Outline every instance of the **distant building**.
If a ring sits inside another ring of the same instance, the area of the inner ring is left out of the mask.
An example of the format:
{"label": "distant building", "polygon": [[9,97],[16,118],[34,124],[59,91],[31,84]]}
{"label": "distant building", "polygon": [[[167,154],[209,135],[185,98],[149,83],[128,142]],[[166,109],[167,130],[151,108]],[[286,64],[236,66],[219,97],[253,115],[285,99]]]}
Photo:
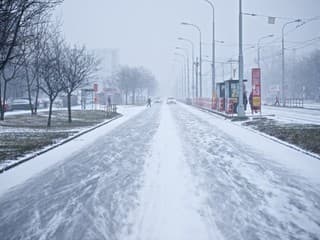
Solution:
{"label": "distant building", "polygon": [[94,52],[99,60],[100,60],[100,64],[99,66],[100,68],[98,76],[93,81],[91,85],[94,83],[98,84],[98,92],[100,92],[107,88],[113,87],[112,84],[112,75],[118,70],[119,66],[119,50],[117,49],[95,49]]}
{"label": "distant building", "polygon": [[[87,86],[84,87],[81,91],[81,105],[85,106],[89,104],[101,104],[105,105],[107,100],[108,96],[112,98],[112,102],[116,104],[120,103],[118,95],[119,95],[118,91],[115,87],[113,77],[114,73],[118,70],[119,66],[119,49],[96,49],[92,51],[96,56],[100,62],[99,69],[98,73],[94,79],[90,79]],[[110,91],[111,88],[114,91]]]}

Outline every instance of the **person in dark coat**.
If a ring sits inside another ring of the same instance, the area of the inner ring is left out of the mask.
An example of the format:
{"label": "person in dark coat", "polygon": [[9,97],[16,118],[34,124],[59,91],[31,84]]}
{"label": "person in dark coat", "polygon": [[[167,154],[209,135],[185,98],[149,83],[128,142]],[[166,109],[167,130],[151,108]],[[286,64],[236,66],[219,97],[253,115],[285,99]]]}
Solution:
{"label": "person in dark coat", "polygon": [[247,106],[248,102],[247,95],[246,91],[244,91],[243,96],[243,100],[244,110],[246,111],[247,110]]}
{"label": "person in dark coat", "polygon": [[149,97],[147,101],[147,107],[151,107],[151,98]]}
{"label": "person in dark coat", "polygon": [[249,103],[250,105],[252,115],[254,110],[253,103],[253,93],[252,90],[249,96]]}

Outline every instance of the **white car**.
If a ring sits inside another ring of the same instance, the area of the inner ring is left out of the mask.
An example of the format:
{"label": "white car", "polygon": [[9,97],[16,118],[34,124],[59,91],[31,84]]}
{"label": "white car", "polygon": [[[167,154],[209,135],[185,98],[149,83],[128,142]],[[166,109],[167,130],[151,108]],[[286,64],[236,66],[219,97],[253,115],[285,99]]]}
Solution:
{"label": "white car", "polygon": [[169,97],[167,100],[167,104],[176,104],[176,99],[172,97]]}

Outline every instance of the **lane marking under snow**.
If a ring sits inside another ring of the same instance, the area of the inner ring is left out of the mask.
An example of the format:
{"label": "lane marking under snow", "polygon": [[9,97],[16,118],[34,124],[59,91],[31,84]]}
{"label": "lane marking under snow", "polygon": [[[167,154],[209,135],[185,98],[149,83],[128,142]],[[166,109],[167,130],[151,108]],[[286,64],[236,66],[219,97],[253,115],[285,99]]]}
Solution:
{"label": "lane marking under snow", "polygon": [[161,120],[159,129],[155,136],[151,152],[151,157],[146,161],[144,186],[140,195],[141,202],[140,207],[133,216],[134,226],[130,239],[149,240],[193,240],[195,239],[200,240],[213,239],[212,232],[207,226],[200,212],[202,201],[196,194],[191,173],[184,156],[183,148],[177,128],[176,123],[171,114],[170,106],[164,105],[161,112]]}

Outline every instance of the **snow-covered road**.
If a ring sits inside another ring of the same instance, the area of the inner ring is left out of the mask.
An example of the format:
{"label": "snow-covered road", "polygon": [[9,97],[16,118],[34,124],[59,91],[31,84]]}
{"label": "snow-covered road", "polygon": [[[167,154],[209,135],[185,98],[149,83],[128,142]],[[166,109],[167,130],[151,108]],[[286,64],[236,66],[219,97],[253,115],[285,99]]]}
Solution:
{"label": "snow-covered road", "polygon": [[114,129],[83,150],[54,165],[20,185],[0,195],[0,239],[125,239],[135,240],[244,239],[320,239],[320,161],[295,150],[287,147],[223,119],[182,104],[169,105],[153,106]]}

